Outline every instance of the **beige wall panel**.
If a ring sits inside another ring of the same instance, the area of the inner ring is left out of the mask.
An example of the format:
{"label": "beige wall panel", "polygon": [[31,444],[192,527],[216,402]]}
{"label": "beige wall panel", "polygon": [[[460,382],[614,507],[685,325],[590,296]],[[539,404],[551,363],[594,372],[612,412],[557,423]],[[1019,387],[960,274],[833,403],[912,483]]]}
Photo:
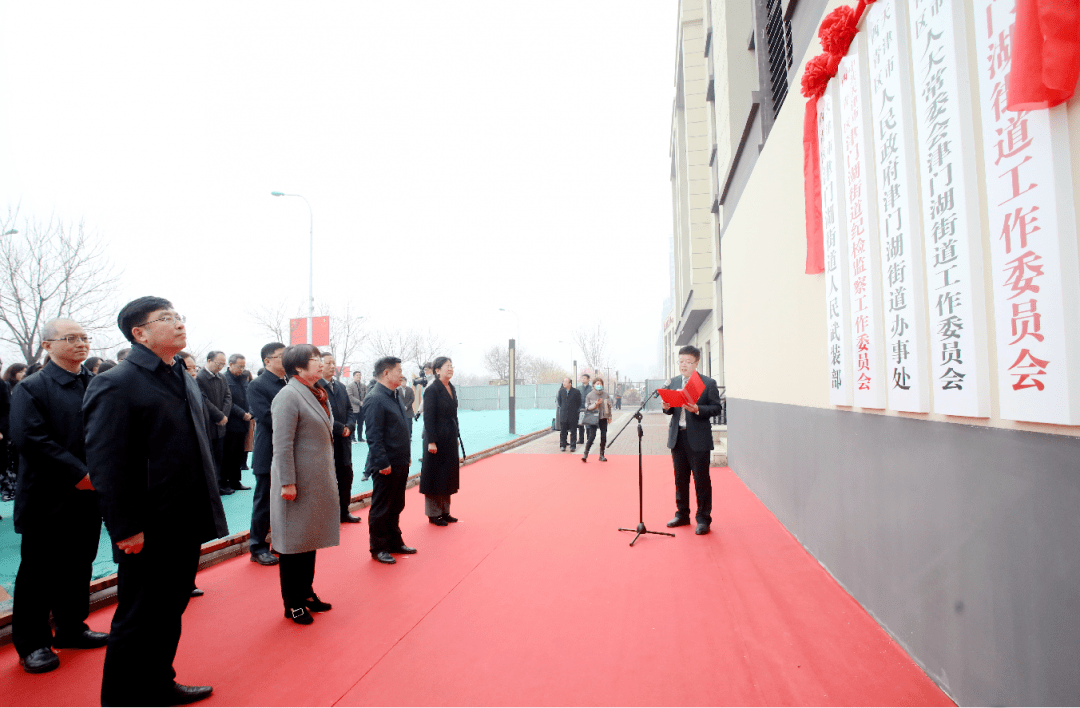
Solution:
{"label": "beige wall panel", "polygon": [[[799,85],[805,60],[821,51],[814,42],[792,82],[793,91],[772,131],[722,240],[725,365],[729,397],[828,408],[823,275],[805,276],[805,229],[802,184],[802,125],[805,100],[793,90]],[[1080,436],[1080,426],[1063,426],[1000,420],[996,386],[992,384],[991,418],[973,418],[854,409],[865,414],[911,417],[933,421]],[[1068,102],[1070,151],[1073,170],[1074,201],[1080,222],[1080,94]],[[988,318],[988,342],[991,372],[997,367],[992,316]],[[986,293],[992,292],[993,273],[988,249],[984,248],[984,273]],[[981,152],[977,150],[982,219],[985,223],[985,188]],[[974,145],[982,143],[980,122],[974,121]],[[973,67],[981,58],[971,45],[968,62]],[[826,13],[842,3],[835,1],[829,4]],[[968,83],[977,87],[974,73]],[[699,274],[694,270],[691,277],[697,283]],[[987,233],[987,224],[981,223],[982,232]],[[977,89],[971,98],[979,101]],[[732,72],[733,85],[739,74]],[[969,8],[969,29],[973,22]]]}

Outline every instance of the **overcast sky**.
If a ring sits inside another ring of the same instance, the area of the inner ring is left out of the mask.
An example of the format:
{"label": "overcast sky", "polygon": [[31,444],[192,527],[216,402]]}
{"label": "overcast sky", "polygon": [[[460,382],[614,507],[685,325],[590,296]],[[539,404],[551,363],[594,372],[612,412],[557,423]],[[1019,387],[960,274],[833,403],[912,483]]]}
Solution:
{"label": "overcast sky", "polygon": [[[148,294],[168,297],[188,319],[189,343],[246,354],[252,366],[266,337],[244,314],[254,305],[288,299],[302,307],[308,289],[308,211],[301,199],[270,197],[271,190],[303,194],[314,209],[315,300],[350,301],[372,327],[426,327],[444,336],[459,374],[484,374],[481,351],[516,334],[522,348],[569,365],[571,331],[601,321],[622,378],[650,376],[659,370],[658,344],[664,298],[668,293],[668,244],[672,225],[668,151],[675,59],[676,1],[402,2],[0,2],[0,209],[19,207],[22,216],[82,221],[105,240],[111,260],[123,271],[117,304]],[[4,363],[17,360],[6,346]]]}

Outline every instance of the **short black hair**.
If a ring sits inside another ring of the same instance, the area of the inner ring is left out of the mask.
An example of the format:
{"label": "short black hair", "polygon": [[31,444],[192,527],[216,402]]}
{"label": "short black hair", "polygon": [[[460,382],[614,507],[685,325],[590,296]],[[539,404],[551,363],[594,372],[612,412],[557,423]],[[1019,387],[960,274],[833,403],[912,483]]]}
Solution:
{"label": "short black hair", "polygon": [[224,355],[223,351],[215,350],[211,350],[207,355],[206,361],[212,361],[218,354]]}
{"label": "short black hair", "polygon": [[432,365],[433,371],[437,371],[443,367],[447,362],[453,362],[449,357],[442,356],[436,357]]}
{"label": "short black hair", "polygon": [[91,357],[86,360],[83,363],[89,371],[93,372],[95,366],[99,365],[103,360],[103,358],[94,356],[96,357]]}
{"label": "short black hair", "polygon": [[266,360],[274,354],[278,350],[286,348],[286,344],[274,341],[263,346],[260,352],[260,360],[265,363]]}
{"label": "short black hair", "polygon": [[161,309],[172,309],[172,303],[164,298],[153,296],[144,296],[129,302],[120,310],[117,319],[117,325],[126,339],[134,344],[135,340],[132,331],[133,327],[142,325],[146,321],[146,317],[151,313]]}
{"label": "short black hair", "polygon": [[246,358],[243,354],[235,353],[230,355],[227,362],[231,365],[236,363],[239,360],[245,360],[246,363]]}
{"label": "short black hair", "polygon": [[116,362],[111,360],[107,360],[100,363],[98,367],[98,373],[99,375],[117,366]]}
{"label": "short black hair", "polygon": [[131,353],[132,349],[130,348],[124,348],[117,351],[117,360],[118,362],[122,361]]}
{"label": "short black hair", "polygon": [[685,345],[680,349],[678,353],[680,356],[685,354],[692,355],[696,360],[700,361],[701,355],[700,350],[692,345]]}
{"label": "short black hair", "polygon": [[427,369],[429,368],[434,369],[433,365],[434,364],[430,361],[424,363],[421,367],[421,369]]}
{"label": "short black hair", "polygon": [[591,380],[591,379],[590,375],[586,373],[581,373],[583,374],[580,374],[579,378],[582,376],[586,378]]}
{"label": "short black hair", "polygon": [[304,343],[287,347],[282,358],[282,363],[286,373],[289,377],[296,376],[298,371],[307,368],[309,361],[312,357],[321,357],[319,349],[311,344]]}
{"label": "short black hair", "polygon": [[400,358],[389,356],[385,356],[375,362],[373,373],[376,380],[380,378],[384,372],[391,369],[402,362]]}

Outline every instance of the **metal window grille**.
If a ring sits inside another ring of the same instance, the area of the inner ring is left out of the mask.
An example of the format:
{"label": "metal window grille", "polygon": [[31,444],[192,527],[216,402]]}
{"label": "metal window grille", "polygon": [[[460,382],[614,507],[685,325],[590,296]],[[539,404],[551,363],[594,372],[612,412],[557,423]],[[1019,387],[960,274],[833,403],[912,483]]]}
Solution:
{"label": "metal window grille", "polygon": [[766,33],[774,119],[778,115],[788,93],[788,72],[793,63],[793,51],[790,21],[783,20],[782,0],[766,0]]}

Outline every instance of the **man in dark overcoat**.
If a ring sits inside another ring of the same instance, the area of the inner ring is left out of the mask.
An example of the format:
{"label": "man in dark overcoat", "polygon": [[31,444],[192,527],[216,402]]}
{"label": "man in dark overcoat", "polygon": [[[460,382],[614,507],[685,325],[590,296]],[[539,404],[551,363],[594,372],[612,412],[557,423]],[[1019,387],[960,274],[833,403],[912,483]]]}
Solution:
{"label": "man in dark overcoat", "polygon": [[569,442],[571,451],[575,453],[577,441],[576,432],[579,410],[583,404],[580,391],[574,387],[571,379],[566,377],[557,395],[557,405],[559,413],[560,435],[560,451],[565,451],[567,446],[567,433],[571,438]]}
{"label": "man in dark overcoat", "polygon": [[87,465],[113,545],[113,558],[118,564],[118,599],[104,661],[101,696],[103,705],[172,705],[189,703],[210,696],[211,686],[186,686],[176,683],[173,663],[181,634],[181,619],[189,601],[198,567],[202,543],[228,534],[206,427],[202,392],[177,355],[187,343],[184,320],[163,297],[142,297],[126,304],[119,313],[118,326],[133,348],[123,363],[91,379],[83,404]]}
{"label": "man in dark overcoat", "polygon": [[[587,397],[593,390],[591,383],[591,378],[589,374],[582,373],[579,378],[579,383],[577,390],[580,392],[581,402],[579,410],[579,420],[580,414],[585,412],[585,401]],[[584,424],[576,425],[577,433],[577,444],[584,444],[585,440],[585,428]]]}
{"label": "man in dark overcoat", "polygon": [[246,390],[248,385],[246,373],[246,358],[240,354],[232,354],[228,360],[228,366],[223,375],[231,397],[231,407],[228,413],[223,442],[222,464],[223,468],[222,477],[227,487],[233,490],[248,490],[251,488],[242,484],[241,476],[246,454],[244,448],[252,415],[248,406]]}
{"label": "man in dark overcoat", "polygon": [[286,346],[280,342],[272,342],[263,346],[260,353],[264,368],[263,372],[248,385],[247,392],[248,402],[256,423],[252,455],[252,469],[256,481],[254,493],[252,517],[250,525],[250,560],[265,566],[276,565],[280,560],[270,552],[270,546],[266,539],[270,529],[270,511],[271,469],[273,454],[273,431],[271,405],[274,398],[287,384],[282,358]]}
{"label": "man in dark overcoat", "polygon": [[315,384],[327,391],[329,405],[333,414],[333,429],[332,434],[334,451],[335,469],[339,492],[340,520],[344,523],[359,523],[361,519],[350,514],[349,509],[353,477],[352,449],[350,436],[352,429],[351,423],[353,411],[350,398],[344,386],[335,380],[337,372],[335,357],[330,352],[322,355],[323,365],[323,378]]}
{"label": "man in dark overcoat", "polygon": [[372,471],[373,484],[372,501],[369,517],[369,549],[374,560],[390,564],[396,563],[392,553],[411,554],[417,550],[404,545],[399,520],[405,504],[405,491],[410,465],[410,436],[403,404],[394,393],[401,383],[401,360],[395,357],[384,357],[375,363],[376,385],[370,390],[364,405],[365,423],[367,427],[368,457],[367,467]]}
{"label": "man in dark overcoat", "polygon": [[[43,369],[25,379],[12,393],[12,435],[21,456],[16,490],[14,528],[22,535],[21,560],[14,590],[13,640],[25,671],[38,674],[57,668],[59,659],[50,647],[96,648],[105,646],[108,634],[91,631],[86,623],[89,613],[89,585],[100,536],[101,520],[97,495],[88,475],[81,408],[91,374],[82,364],[89,352],[89,339],[81,326],[69,319],[56,319],[46,324],[42,332],[43,347],[51,356]],[[57,627],[55,638],[48,622],[51,611]]]}
{"label": "man in dark overcoat", "polygon": [[198,372],[197,379],[198,385],[206,397],[212,424],[207,431],[217,472],[220,494],[230,495],[235,492],[228,484],[223,472],[224,442],[229,413],[231,412],[231,390],[220,372],[225,367],[225,354],[219,351],[208,352],[206,366]]}
{"label": "man in dark overcoat", "polygon": [[[721,413],[721,404],[717,383],[711,378],[701,375],[705,388],[696,403],[680,407],[670,407],[664,401],[663,412],[671,416],[667,446],[672,452],[675,482],[677,514],[667,525],[672,528],[690,524],[689,495],[689,480],[693,474],[697,504],[695,534],[702,535],[709,533],[711,523],[712,493],[710,469],[710,452],[713,448],[711,418]],[[697,368],[700,358],[700,350],[690,344],[680,349],[678,363],[681,375],[673,378],[670,386],[674,389],[683,387]]]}

